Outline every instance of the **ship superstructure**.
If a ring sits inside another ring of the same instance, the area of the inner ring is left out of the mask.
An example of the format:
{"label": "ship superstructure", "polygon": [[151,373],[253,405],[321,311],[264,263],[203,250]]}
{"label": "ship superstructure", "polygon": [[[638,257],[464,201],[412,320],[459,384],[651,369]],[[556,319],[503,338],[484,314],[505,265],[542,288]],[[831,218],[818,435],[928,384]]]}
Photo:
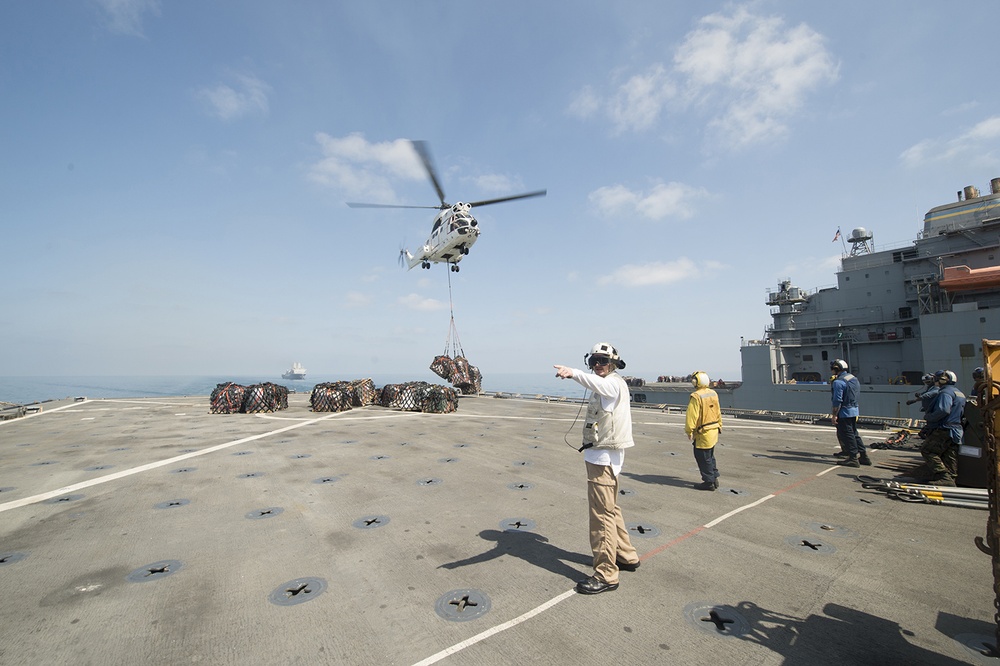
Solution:
{"label": "ship superstructure", "polygon": [[[946,368],[957,372],[960,387],[971,386],[972,369],[983,364],[981,339],[1000,337],[1000,178],[994,178],[988,194],[982,195],[971,185],[958,193],[958,201],[933,208],[925,215],[922,233],[908,246],[875,252],[872,232],[865,228],[854,228],[848,240],[852,249],[843,256],[836,286],[808,292],[784,278],[765,298],[773,319],[761,338],[742,343],[742,386],[720,392],[720,398],[732,408],[819,413],[829,411],[829,361],[844,358],[862,384],[861,410],[866,415],[920,419],[919,405],[906,406],[906,399],[921,385],[922,374]],[[633,391],[637,401],[672,403],[685,397],[674,390],[661,390],[654,383]]]}

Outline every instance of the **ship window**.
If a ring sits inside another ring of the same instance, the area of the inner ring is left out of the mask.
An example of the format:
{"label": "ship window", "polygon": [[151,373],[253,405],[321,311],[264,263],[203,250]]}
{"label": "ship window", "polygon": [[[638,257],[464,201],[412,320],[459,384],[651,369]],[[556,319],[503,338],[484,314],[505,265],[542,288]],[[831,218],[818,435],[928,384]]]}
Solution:
{"label": "ship window", "polygon": [[959,344],[959,353],[960,357],[965,358],[970,358],[974,356],[974,345],[970,343],[964,344]]}
{"label": "ship window", "polygon": [[813,361],[813,357],[810,353],[809,355],[805,355],[802,357],[804,362],[809,362]]}
{"label": "ship window", "polygon": [[866,280],[868,277],[869,279],[869,275],[867,272],[865,275]]}
{"label": "ship window", "polygon": [[822,351],[821,356],[821,357],[823,361],[827,361],[828,359],[828,352],[826,351]]}

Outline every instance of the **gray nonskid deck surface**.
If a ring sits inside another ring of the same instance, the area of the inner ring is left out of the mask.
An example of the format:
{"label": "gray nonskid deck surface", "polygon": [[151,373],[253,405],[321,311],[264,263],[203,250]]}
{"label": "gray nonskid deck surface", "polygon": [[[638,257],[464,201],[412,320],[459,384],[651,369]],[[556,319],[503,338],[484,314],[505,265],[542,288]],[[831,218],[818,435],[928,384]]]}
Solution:
{"label": "gray nonskid deck surface", "polygon": [[920,460],[915,451],[872,451],[876,466],[855,471],[835,466],[833,429],[727,419],[717,456],[722,475],[719,493],[694,491],[699,476],[679,415],[634,409],[636,445],[626,455],[620,503],[643,563],[637,573],[622,572],[619,590],[590,597],[572,593],[575,582],[591,573],[583,456],[565,444],[579,440],[578,403],[463,397],[458,412],[446,415],[407,413],[372,407],[335,414],[312,414],[305,395],[291,395],[289,409],[270,415],[210,415],[207,397],[92,401],[49,407],[39,415],[0,424],[0,664],[530,663],[964,664],[994,663],[970,648],[994,633],[991,562],[972,542],[986,527],[986,511],[898,502],[860,487],[857,471],[888,477]]}

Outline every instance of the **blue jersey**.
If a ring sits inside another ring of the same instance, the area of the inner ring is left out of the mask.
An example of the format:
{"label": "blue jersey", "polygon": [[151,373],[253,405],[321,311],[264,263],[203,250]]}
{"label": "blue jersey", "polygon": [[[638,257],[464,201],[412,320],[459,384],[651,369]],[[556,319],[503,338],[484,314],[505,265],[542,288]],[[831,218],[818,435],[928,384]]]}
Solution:
{"label": "blue jersey", "polygon": [[860,384],[856,377],[846,371],[842,371],[832,383],[832,407],[837,410],[837,418],[859,417],[859,409],[858,398],[860,391]]}
{"label": "blue jersey", "polygon": [[952,385],[946,385],[940,389],[930,411],[926,415],[927,425],[932,429],[944,429],[948,431],[952,441],[957,444],[961,443],[963,435],[962,417],[966,403],[966,396]]}

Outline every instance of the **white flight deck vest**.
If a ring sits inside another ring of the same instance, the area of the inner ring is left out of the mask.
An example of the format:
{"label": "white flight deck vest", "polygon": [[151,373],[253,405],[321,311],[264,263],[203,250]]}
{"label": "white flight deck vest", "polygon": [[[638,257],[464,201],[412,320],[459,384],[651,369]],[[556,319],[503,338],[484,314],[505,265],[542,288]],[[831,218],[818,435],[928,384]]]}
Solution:
{"label": "white flight deck vest", "polygon": [[634,446],[632,435],[632,429],[630,407],[630,395],[627,384],[616,372],[607,376],[608,379],[613,379],[621,384],[621,392],[619,400],[616,406],[612,411],[608,411],[603,408],[601,395],[593,393],[589,401],[583,433],[583,443],[598,449],[623,449]]}

